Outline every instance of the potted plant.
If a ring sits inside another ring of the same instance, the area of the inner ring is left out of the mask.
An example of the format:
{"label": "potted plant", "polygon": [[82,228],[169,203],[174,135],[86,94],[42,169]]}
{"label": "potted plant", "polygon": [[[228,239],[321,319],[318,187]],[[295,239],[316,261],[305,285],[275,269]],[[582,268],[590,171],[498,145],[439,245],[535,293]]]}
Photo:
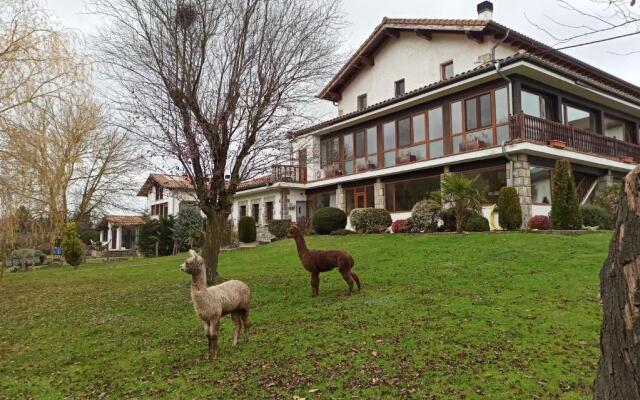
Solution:
{"label": "potted plant", "polygon": [[629,156],[622,156],[621,158],[622,162],[627,163],[634,163],[634,161],[633,157]]}
{"label": "potted plant", "polygon": [[564,149],[566,147],[566,143],[564,141],[558,140],[550,140],[549,143],[550,146],[556,148],[560,149]]}

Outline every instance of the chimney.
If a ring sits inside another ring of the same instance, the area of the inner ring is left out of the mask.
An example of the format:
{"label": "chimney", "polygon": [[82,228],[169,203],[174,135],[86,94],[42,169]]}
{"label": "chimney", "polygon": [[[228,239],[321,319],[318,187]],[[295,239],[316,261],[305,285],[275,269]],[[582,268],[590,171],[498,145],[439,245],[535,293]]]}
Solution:
{"label": "chimney", "polygon": [[493,3],[490,1],[483,1],[477,5],[478,19],[485,20],[492,20],[493,14]]}

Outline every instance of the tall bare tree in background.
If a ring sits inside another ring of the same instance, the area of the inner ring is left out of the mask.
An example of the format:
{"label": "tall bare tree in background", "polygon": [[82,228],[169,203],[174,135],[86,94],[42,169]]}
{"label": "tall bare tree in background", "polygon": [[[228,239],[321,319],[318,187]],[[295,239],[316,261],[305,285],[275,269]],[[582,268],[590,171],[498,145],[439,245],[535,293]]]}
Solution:
{"label": "tall bare tree in background", "polygon": [[27,245],[40,246],[51,246],[60,235],[65,222],[72,216],[79,218],[119,203],[126,187],[128,195],[134,194],[131,179],[139,165],[135,147],[124,131],[116,129],[110,125],[107,110],[97,102],[94,90],[90,83],[90,69],[87,61],[77,51],[73,37],[56,29],[35,2],[0,0],[0,203],[0,217],[3,227],[3,235],[0,252],[6,255],[13,245],[25,246],[12,239],[16,210],[23,208],[30,212],[47,236]]}
{"label": "tall bare tree in background", "polygon": [[339,0],[97,0],[97,11],[109,18],[110,23],[99,37],[101,60],[108,65],[107,75],[120,85],[114,99],[129,118],[125,123],[153,146],[157,154],[175,160],[194,185],[200,207],[207,217],[206,239],[203,253],[207,266],[207,278],[211,282],[217,278],[218,257],[225,223],[231,212],[233,197],[241,181],[264,171],[268,164],[287,148],[286,133],[298,127],[302,116],[297,111],[312,100],[318,88],[336,68],[339,31],[342,24]]}

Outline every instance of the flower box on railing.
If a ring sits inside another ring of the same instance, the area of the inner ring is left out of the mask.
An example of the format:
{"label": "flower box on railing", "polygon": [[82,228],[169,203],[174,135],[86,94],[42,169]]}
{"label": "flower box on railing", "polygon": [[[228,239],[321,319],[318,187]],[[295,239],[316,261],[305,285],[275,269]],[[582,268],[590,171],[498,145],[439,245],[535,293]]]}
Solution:
{"label": "flower box on railing", "polygon": [[566,143],[564,141],[560,140],[549,140],[549,146],[560,149],[564,149],[566,147]]}
{"label": "flower box on railing", "polygon": [[634,162],[634,161],[633,157],[629,156],[622,156],[621,159],[621,161],[625,163],[629,163],[633,164]]}

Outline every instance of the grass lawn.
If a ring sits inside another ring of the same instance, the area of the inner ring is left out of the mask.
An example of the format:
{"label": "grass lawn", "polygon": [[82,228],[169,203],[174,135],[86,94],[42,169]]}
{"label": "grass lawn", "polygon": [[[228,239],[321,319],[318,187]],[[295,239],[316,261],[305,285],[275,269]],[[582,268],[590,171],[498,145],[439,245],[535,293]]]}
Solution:
{"label": "grass lawn", "polygon": [[352,252],[364,291],[345,297],[346,284],[335,270],[321,275],[320,296],[311,299],[308,275],[299,264],[292,239],[251,249],[227,252],[221,256],[221,275],[247,282],[252,290],[252,341],[231,348],[231,320],[226,316],[221,330],[219,359],[213,364],[206,359],[206,337],[189,301],[190,277],[177,269],[185,255],[88,266],[73,271],[67,267],[5,275],[0,287],[0,398],[56,399],[61,398],[199,398],[203,399],[320,398],[414,398],[418,399],[473,398],[503,399],[536,398],[589,399],[599,354],[600,305],[597,298],[598,272],[607,253],[609,232],[571,236],[523,233],[476,235],[382,235],[308,238],[310,248],[342,248]]}

